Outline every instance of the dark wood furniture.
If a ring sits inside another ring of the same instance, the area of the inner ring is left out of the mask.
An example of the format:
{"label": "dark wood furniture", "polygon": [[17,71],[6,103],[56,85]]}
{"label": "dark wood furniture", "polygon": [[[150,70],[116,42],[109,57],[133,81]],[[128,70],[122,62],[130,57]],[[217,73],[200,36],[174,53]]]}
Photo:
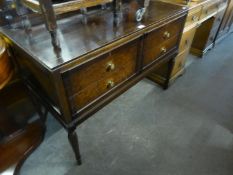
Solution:
{"label": "dark wood furniture", "polygon": [[[106,3],[112,2],[112,0],[72,0],[70,1],[51,1],[53,2],[53,6],[55,14],[59,14],[66,13],[79,10],[79,9],[96,6],[96,5],[100,5]],[[39,2],[39,0],[21,0],[22,3],[29,8],[38,13],[42,13],[41,10]]]}
{"label": "dark wood furniture", "polygon": [[[16,76],[12,79],[14,72],[13,65],[10,60],[7,50],[5,42],[0,38],[0,174],[15,175],[19,172],[20,168],[24,161],[41,142],[43,138],[44,132],[44,126],[41,120],[39,120],[32,122],[27,122],[32,119],[38,110],[41,117],[45,115],[41,110],[42,106],[36,103],[35,99],[30,95],[30,92],[27,88]],[[38,108],[34,107],[37,106]]]}
{"label": "dark wood furniture", "polygon": [[14,70],[12,66],[12,63],[11,63],[7,52],[6,45],[2,38],[0,36],[0,90],[8,83],[13,75]]}
{"label": "dark wood furniture", "polygon": [[[0,92],[0,148],[0,174],[5,174],[14,175],[18,174],[21,167],[26,158],[37,148],[42,141],[44,136],[45,127],[41,120],[34,115],[38,112],[33,101],[30,96],[26,86],[22,82],[18,81],[14,81],[2,89]],[[29,123],[29,121],[36,117],[36,119]]]}
{"label": "dark wood furniture", "polygon": [[[32,27],[32,32],[30,36],[21,28],[13,29],[6,27],[1,28],[2,33],[9,39],[16,59],[15,60],[19,66],[21,73],[35,97],[43,103],[58,120],[68,132],[68,138],[75,153],[78,164],[82,164],[79,150],[77,134],[75,132],[76,127],[98,110],[115,98],[131,87],[154,70],[161,64],[168,63],[168,68],[166,74],[169,78],[173,64],[173,59],[177,53],[182,31],[187,13],[187,9],[183,7],[162,2],[151,1],[144,18],[140,23],[135,22],[135,14],[138,5],[136,1],[132,1],[123,5],[122,14],[122,19],[118,25],[115,24],[113,15],[110,10],[102,11],[97,11],[88,15],[86,23],[82,23],[82,18],[79,14],[59,20],[59,35],[61,43],[61,52],[57,52],[53,47],[50,40],[49,34],[44,28],[43,24]],[[163,87],[167,87],[167,82],[165,82]]]}

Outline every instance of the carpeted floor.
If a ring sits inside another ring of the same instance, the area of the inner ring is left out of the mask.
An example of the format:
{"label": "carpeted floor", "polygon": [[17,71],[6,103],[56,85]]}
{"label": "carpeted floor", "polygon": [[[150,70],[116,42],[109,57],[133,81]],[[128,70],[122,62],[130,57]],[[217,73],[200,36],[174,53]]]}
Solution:
{"label": "carpeted floor", "polygon": [[119,97],[77,128],[83,161],[83,166],[76,166],[73,153],[67,139],[67,134],[53,118],[49,117],[47,124],[47,131],[45,140],[42,144],[29,159],[27,159],[21,171],[21,175],[133,175],[233,175],[233,35],[231,35],[210,52],[202,59],[196,59],[183,76],[177,80],[175,84],[166,91],[164,91],[148,80],[143,80],[124,94]]}

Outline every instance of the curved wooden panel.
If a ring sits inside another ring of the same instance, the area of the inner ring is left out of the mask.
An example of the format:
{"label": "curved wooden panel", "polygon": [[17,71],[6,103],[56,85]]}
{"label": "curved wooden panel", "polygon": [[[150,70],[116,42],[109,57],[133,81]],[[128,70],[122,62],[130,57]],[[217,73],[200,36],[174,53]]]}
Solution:
{"label": "curved wooden panel", "polygon": [[0,90],[8,83],[11,78],[13,74],[13,70],[11,62],[10,63],[9,57],[6,50],[6,46],[3,40],[0,37]]}

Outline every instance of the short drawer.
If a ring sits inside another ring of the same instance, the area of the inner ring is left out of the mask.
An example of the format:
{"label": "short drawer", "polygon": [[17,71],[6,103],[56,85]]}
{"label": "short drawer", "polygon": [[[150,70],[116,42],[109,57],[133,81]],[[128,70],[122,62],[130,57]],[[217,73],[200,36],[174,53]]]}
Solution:
{"label": "short drawer", "polygon": [[138,39],[129,43],[128,43],[121,47],[114,50],[109,53],[99,57],[93,60],[66,72],[62,74],[67,94],[70,100],[70,105],[74,111],[79,110],[95,99],[107,92],[112,88],[122,82],[136,73],[136,67],[138,60],[138,51],[139,41]]}
{"label": "short drawer", "polygon": [[172,77],[175,76],[184,69],[188,54],[189,54],[189,50],[187,49],[185,50],[184,51],[179,53],[179,55],[175,58],[175,62],[172,72]]}
{"label": "short drawer", "polygon": [[174,37],[162,43],[163,44],[152,43],[151,47],[144,48],[144,52],[143,65],[144,67],[148,65],[154,61],[162,56],[166,55],[167,53],[168,52],[174,48],[178,45],[179,36],[178,35]]}
{"label": "short drawer", "polygon": [[196,31],[196,28],[195,27],[189,30],[184,33],[183,33],[179,47],[179,52],[182,52],[186,49],[190,48],[191,45]]}
{"label": "short drawer", "polygon": [[200,18],[201,12],[201,7],[197,7],[197,8],[190,10],[190,11],[186,19],[185,27],[192,25],[196,25]]}
{"label": "short drawer", "polygon": [[222,19],[225,13],[225,10],[223,10],[219,12],[218,13],[215,18],[212,28],[210,32],[206,46],[206,47],[209,46],[214,43],[215,38],[217,34],[219,28],[221,24]]}
{"label": "short drawer", "polygon": [[220,3],[221,2],[217,1],[214,0],[209,2],[203,6],[201,15],[200,20],[207,18],[209,16],[210,16],[218,11],[220,4]]}
{"label": "short drawer", "polygon": [[148,65],[160,57],[164,55],[172,49],[176,47],[178,44],[179,38],[183,28],[183,18],[182,18],[171,23],[158,29],[146,34],[146,35],[144,39],[143,60],[143,65],[144,67]]}
{"label": "short drawer", "polygon": [[220,0],[219,5],[219,9],[227,8],[228,2],[228,0]]}
{"label": "short drawer", "polygon": [[223,17],[225,13],[225,12],[224,8],[223,10],[219,11],[217,15],[216,16],[213,26],[213,28],[219,28],[220,25],[222,21]]}

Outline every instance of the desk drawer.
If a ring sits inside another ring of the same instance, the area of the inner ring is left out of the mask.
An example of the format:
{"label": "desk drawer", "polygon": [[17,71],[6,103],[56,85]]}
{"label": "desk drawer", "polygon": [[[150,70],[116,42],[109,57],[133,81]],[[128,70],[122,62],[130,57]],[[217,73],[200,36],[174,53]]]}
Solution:
{"label": "desk drawer", "polygon": [[220,25],[223,17],[225,13],[225,10],[221,10],[216,16],[211,30],[208,39],[206,46],[207,47],[214,43],[214,41],[218,31]]}
{"label": "desk drawer", "polygon": [[137,64],[139,40],[135,40],[123,46],[112,51],[105,55],[95,59],[94,60],[84,64],[69,71],[64,73],[63,77],[68,97],[69,97],[72,110],[75,112],[80,109],[89,104],[89,103],[110,90],[115,86],[122,82],[136,73],[136,64]]}
{"label": "desk drawer", "polygon": [[200,20],[204,19],[212,15],[212,14],[217,12],[219,8],[220,4],[220,2],[218,1],[212,0],[214,1],[211,1],[204,5],[202,11],[201,15]]}
{"label": "desk drawer", "polygon": [[201,13],[201,7],[199,7],[191,10],[190,11],[186,19],[185,27],[192,25],[198,24],[196,23],[199,21]]}
{"label": "desk drawer", "polygon": [[184,33],[183,33],[179,47],[179,52],[182,52],[186,49],[190,48],[191,45],[196,31],[196,28],[193,28],[189,30]]}
{"label": "desk drawer", "polygon": [[180,34],[181,34],[183,27],[183,18],[182,18],[171,23],[158,29],[146,34],[144,41],[143,60],[143,65],[144,67],[148,65],[160,57],[164,55],[172,49],[176,47],[178,43]]}
{"label": "desk drawer", "polygon": [[226,8],[227,8],[228,2],[228,0],[220,0],[219,5],[219,9]]}
{"label": "desk drawer", "polygon": [[179,54],[175,59],[175,63],[171,74],[172,76],[172,77],[176,75],[177,73],[182,72],[180,71],[184,69],[188,54],[189,54],[189,49],[187,49],[185,50],[184,51],[179,53]]}
{"label": "desk drawer", "polygon": [[225,12],[224,8],[223,10],[219,11],[217,15],[216,16],[213,26],[213,28],[219,28],[220,25],[222,21],[223,17],[225,13]]}

